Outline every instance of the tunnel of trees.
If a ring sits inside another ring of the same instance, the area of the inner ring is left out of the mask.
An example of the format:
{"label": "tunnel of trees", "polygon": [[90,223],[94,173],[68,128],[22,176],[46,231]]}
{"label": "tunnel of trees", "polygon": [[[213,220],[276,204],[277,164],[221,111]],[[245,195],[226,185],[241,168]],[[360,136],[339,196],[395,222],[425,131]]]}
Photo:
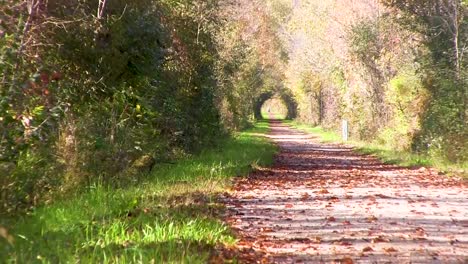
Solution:
{"label": "tunnel of trees", "polygon": [[265,0],[163,0],[101,1],[89,0],[5,0],[0,7],[0,169],[0,183],[3,207],[14,205],[19,208],[37,203],[51,192],[84,184],[97,175],[104,179],[120,177],[138,161],[165,162],[215,145],[219,137],[242,129],[255,119],[261,118],[261,107],[270,97],[279,96],[288,108],[287,118],[336,130],[343,118],[349,121],[351,138],[380,143],[391,149],[424,153],[450,163],[462,163],[468,160],[467,98],[468,60],[466,45],[468,41],[468,1],[346,0],[317,1]]}
{"label": "tunnel of trees", "polygon": [[263,92],[256,100],[254,106],[254,111],[255,117],[256,119],[260,119],[265,118],[262,114],[262,107],[265,103],[267,101],[275,96],[278,96],[283,102],[287,109],[287,113],[285,117],[287,119],[292,119],[296,118],[297,110],[297,104],[291,94],[290,95],[287,91],[276,93],[272,91],[267,91],[269,92]]}

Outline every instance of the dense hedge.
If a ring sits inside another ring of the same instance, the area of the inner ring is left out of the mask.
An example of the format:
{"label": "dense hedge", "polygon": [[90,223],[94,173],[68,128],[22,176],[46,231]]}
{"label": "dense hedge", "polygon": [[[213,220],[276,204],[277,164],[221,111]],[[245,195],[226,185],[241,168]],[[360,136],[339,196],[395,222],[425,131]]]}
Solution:
{"label": "dense hedge", "polygon": [[214,144],[226,131],[221,125],[215,101],[218,76],[215,63],[218,57],[216,37],[222,22],[216,12],[218,1],[154,1],[144,0],[122,1],[86,1],[70,0],[48,1],[39,0],[27,1],[10,0],[1,6],[0,70],[2,75],[0,86],[0,145],[2,206],[9,208],[35,205],[45,197],[61,189],[65,191],[87,182],[112,179],[116,177],[129,177],[129,169],[139,164],[146,170],[156,162],[163,162]]}

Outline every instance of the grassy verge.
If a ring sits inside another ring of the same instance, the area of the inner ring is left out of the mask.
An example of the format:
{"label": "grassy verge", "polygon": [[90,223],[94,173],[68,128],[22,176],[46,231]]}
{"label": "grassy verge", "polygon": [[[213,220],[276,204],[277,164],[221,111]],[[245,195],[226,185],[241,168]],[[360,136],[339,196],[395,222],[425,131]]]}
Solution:
{"label": "grassy verge", "polygon": [[[218,217],[222,208],[215,198],[221,193],[226,191],[233,176],[246,175],[254,164],[265,165],[271,163],[276,147],[258,135],[268,131],[267,122],[259,122],[255,127],[232,138],[226,139],[220,148],[207,150],[199,155],[171,164],[160,165],[147,175],[142,175],[137,184],[133,184],[124,188],[114,188],[99,184],[90,187],[85,191],[65,200],[58,200],[49,205],[37,209],[28,215],[0,219],[0,262],[15,263],[205,263],[215,246],[219,244],[233,244],[235,240],[228,228]],[[9,237],[10,242],[1,237]]]}
{"label": "grassy verge", "polygon": [[273,112],[269,112],[262,110],[261,112],[262,118],[266,120],[270,119],[269,117],[271,116],[272,118],[281,120],[286,118],[286,114],[282,113]]}
{"label": "grassy verge", "polygon": [[[426,154],[417,154],[406,151],[397,151],[385,146],[375,143],[363,142],[365,141],[350,140],[345,143],[354,147],[359,153],[374,155],[380,158],[384,163],[391,164],[397,164],[403,166],[430,166],[439,169],[440,171],[468,178],[468,163],[456,164],[432,157]],[[323,142],[342,142],[341,136],[339,134],[332,131],[327,131],[320,127],[313,127],[309,125],[303,124],[296,121],[284,120],[284,123],[302,131],[320,136]]]}
{"label": "grassy verge", "polygon": [[336,142],[341,141],[341,137],[336,133],[331,131],[327,131],[322,128],[319,126],[314,127],[306,124],[303,124],[293,120],[283,120],[283,123],[287,124],[292,127],[305,132],[307,133],[314,134],[319,136],[323,142]]}

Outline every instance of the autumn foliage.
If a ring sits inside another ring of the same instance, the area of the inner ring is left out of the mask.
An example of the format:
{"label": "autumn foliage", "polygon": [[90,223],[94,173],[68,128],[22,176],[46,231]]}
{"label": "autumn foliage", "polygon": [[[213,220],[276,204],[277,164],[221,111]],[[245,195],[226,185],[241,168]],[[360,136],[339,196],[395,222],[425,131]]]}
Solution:
{"label": "autumn foliage", "polygon": [[6,0],[0,7],[0,158],[1,185],[2,207],[24,208],[34,205],[59,190],[64,192],[100,178],[105,180],[124,179],[136,166],[146,171],[157,165],[216,144],[217,138],[230,132],[244,128],[260,114],[263,103],[272,97],[283,100],[291,118],[330,129],[338,129],[342,119],[349,120],[351,138],[377,142],[394,149],[421,152],[451,162],[467,162],[467,69],[466,48],[468,30],[466,1],[344,0],[323,1],[257,0],[218,0],[202,1],[174,0],[150,1]]}

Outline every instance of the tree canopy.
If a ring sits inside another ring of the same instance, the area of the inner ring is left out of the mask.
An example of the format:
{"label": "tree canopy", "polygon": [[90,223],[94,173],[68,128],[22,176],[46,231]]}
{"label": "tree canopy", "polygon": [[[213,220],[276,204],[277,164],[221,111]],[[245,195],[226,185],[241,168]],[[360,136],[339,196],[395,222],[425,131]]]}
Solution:
{"label": "tree canopy", "polygon": [[0,183],[4,207],[27,207],[59,189],[65,190],[100,177],[108,180],[126,175],[133,164],[146,160],[150,164],[160,164],[217,144],[217,139],[244,128],[261,115],[261,106],[269,97],[280,96],[288,109],[288,117],[330,129],[338,129],[342,119],[349,120],[352,138],[376,141],[395,149],[424,152],[450,162],[466,162],[468,150],[467,111],[468,75],[467,51],[468,35],[468,5],[466,1],[368,0],[295,1],[285,0],[164,0],[100,1],[82,0],[3,0],[0,9],[0,171],[4,176]]}

